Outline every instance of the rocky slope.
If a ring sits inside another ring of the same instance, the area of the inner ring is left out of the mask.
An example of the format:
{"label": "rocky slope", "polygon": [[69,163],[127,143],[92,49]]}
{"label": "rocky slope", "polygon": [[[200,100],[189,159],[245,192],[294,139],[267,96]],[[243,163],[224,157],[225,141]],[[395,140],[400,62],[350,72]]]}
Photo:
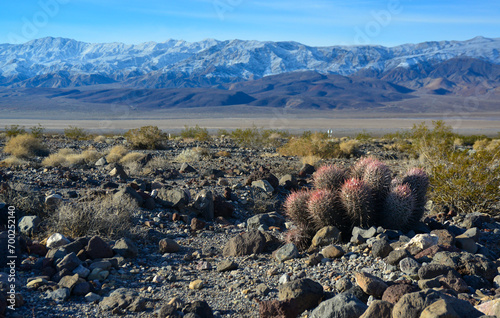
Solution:
{"label": "rocky slope", "polygon": [[[17,207],[18,231],[23,234],[16,245],[18,260],[14,297],[17,310],[8,312],[9,317],[317,317],[480,317],[499,314],[500,285],[499,264],[500,221],[485,215],[456,215],[452,210],[429,216],[407,233],[378,227],[366,229],[354,228],[346,241],[341,241],[338,229],[319,230],[308,251],[301,251],[284,240],[294,226],[282,212],[281,204],[292,189],[311,187],[313,166],[303,166],[297,158],[273,156],[272,148],[242,149],[226,139],[207,143],[169,141],[168,150],[146,151],[143,156],[125,165],[107,164],[103,159],[70,168],[44,168],[33,165],[18,169],[0,167],[0,192],[8,204],[0,206],[1,213],[12,203]],[[97,233],[72,237],[41,232],[50,224],[37,222],[29,208],[33,206],[48,212],[59,204],[78,203],[88,207],[99,203],[106,194],[122,202],[134,201],[130,234],[110,239]],[[124,142],[121,138],[108,138],[107,143],[45,139],[52,153],[61,148],[85,149],[91,146],[99,152]],[[407,169],[407,158],[396,152],[383,150],[383,144],[365,144],[360,153],[369,153],[385,160],[397,173]],[[0,255],[0,317],[10,302],[6,253]],[[206,147],[208,155],[187,165],[175,160],[186,148]],[[6,219],[2,213],[0,239],[2,250],[6,250],[7,232],[2,230]],[[333,160],[347,167],[357,159]]]}

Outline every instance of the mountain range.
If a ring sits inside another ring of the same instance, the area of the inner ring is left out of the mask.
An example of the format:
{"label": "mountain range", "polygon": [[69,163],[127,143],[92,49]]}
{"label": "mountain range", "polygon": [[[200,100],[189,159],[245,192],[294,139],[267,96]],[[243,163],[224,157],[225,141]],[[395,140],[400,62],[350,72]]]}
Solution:
{"label": "mountain range", "polygon": [[313,47],[294,42],[268,42],[233,40],[229,41],[206,40],[192,43],[176,40],[159,43],[150,42],[134,45],[119,43],[92,44],[69,39],[48,37],[21,44],[0,44],[0,88],[4,98],[11,97],[13,88],[17,94],[36,94],[44,98],[69,101],[78,100],[85,103],[116,104],[125,100],[135,106],[153,108],[245,105],[273,107],[332,109],[383,107],[390,103],[397,103],[429,96],[449,101],[454,97],[474,97],[496,103],[500,94],[500,38],[477,37],[466,41],[448,41],[407,44],[394,47],[372,46],[347,46]]}

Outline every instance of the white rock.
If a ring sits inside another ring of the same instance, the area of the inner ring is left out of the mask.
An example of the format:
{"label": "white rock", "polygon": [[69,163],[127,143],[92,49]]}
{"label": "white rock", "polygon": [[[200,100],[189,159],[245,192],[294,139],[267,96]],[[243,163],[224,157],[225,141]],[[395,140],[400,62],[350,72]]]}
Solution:
{"label": "white rock", "polygon": [[56,248],[70,243],[70,241],[63,235],[59,233],[54,233],[54,234],[50,236],[47,240],[46,247],[51,249],[52,248]]}
{"label": "white rock", "polygon": [[431,234],[416,234],[404,247],[405,249],[411,247],[411,246],[415,246],[422,249],[426,249],[430,247],[438,244],[439,238],[437,235]]}

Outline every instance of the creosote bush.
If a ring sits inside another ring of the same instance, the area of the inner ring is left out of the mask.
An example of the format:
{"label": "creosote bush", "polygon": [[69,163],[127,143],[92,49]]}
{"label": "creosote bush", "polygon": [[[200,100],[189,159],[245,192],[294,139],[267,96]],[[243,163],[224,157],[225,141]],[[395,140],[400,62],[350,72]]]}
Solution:
{"label": "creosote bush", "polygon": [[199,161],[203,158],[209,157],[211,155],[210,154],[207,148],[199,147],[194,147],[196,148],[192,148],[184,149],[175,159],[176,162],[186,163]]}
{"label": "creosote bush", "polygon": [[4,152],[12,155],[18,158],[30,158],[36,156],[43,156],[47,154],[47,151],[45,147],[41,142],[41,141],[30,134],[22,134],[11,138],[8,140],[4,148]]}
{"label": "creosote bush", "polygon": [[206,128],[202,128],[197,125],[194,127],[190,127],[186,125],[182,131],[181,130],[180,136],[184,139],[195,139],[201,141],[206,141],[210,140],[210,136],[207,129]]}
{"label": "creosote bush", "polygon": [[81,165],[92,165],[101,157],[100,153],[93,149],[87,149],[80,153],[78,153],[71,149],[63,148],[58,151],[58,152],[51,154],[42,161],[42,166],[53,167],[71,167]]}
{"label": "creosote bush", "polygon": [[137,129],[132,129],[125,133],[125,136],[127,140],[134,149],[147,149],[151,150],[156,149],[161,149],[164,147],[163,143],[168,139],[168,135],[163,132],[156,126],[144,126]]}
{"label": "creosote bush", "polygon": [[92,201],[82,202],[64,203],[59,206],[49,219],[49,227],[48,229],[51,233],[58,232],[71,237],[79,237],[87,235],[98,235],[113,238],[117,238],[126,234],[129,230],[131,226],[131,218],[134,211],[137,207],[135,201],[126,197],[119,199],[109,196],[103,197],[95,197]]}
{"label": "creosote bush", "polygon": [[77,140],[81,140],[87,138],[88,134],[84,129],[74,126],[69,126],[68,128],[64,129],[64,135],[68,138]]}
{"label": "creosote bush", "polygon": [[300,137],[291,138],[288,143],[278,149],[280,154],[286,156],[297,156],[302,157],[315,156],[323,159],[334,158],[348,157],[357,155],[360,143],[356,140],[349,140],[341,141],[333,139],[330,139],[326,133],[317,132],[315,133],[305,133]]}

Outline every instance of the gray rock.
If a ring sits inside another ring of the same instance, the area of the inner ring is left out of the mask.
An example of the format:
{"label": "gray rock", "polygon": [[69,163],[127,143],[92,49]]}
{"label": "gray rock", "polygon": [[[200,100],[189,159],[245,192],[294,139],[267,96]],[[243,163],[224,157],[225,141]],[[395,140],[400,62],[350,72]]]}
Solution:
{"label": "gray rock", "polygon": [[402,259],[399,264],[400,270],[404,273],[408,275],[417,275],[419,270],[421,266],[422,265],[415,260],[415,259],[409,257],[405,257],[407,258]]}
{"label": "gray rock", "polygon": [[88,302],[92,302],[99,301],[103,298],[101,296],[92,292],[89,292],[89,293],[85,295],[85,300]]}
{"label": "gray rock", "polygon": [[50,194],[45,197],[45,204],[50,207],[54,208],[55,207],[62,202],[63,198],[60,194]]}
{"label": "gray rock", "polygon": [[358,234],[365,239],[368,239],[373,237],[377,235],[377,229],[373,226],[368,229],[363,229],[359,227],[354,227],[352,231],[352,235]]}
{"label": "gray rock", "polygon": [[275,212],[271,212],[269,213],[265,213],[256,215],[252,217],[247,220],[247,231],[253,230],[257,230],[262,226],[263,230],[268,230],[269,227],[274,226],[279,227],[283,229],[285,226],[285,220],[282,216]]}
{"label": "gray rock", "polygon": [[241,256],[254,254],[258,254],[264,252],[265,247],[266,243],[266,236],[259,231],[254,230],[242,234],[232,238],[228,241],[224,247],[223,252],[223,256]]}
{"label": "gray rock", "polygon": [[475,318],[479,317],[483,314],[477,310],[467,301],[448,296],[432,289],[428,289],[423,291],[406,294],[395,304],[392,315],[393,318],[419,318],[424,309],[437,301],[441,299],[445,300],[459,315],[460,318]]}
{"label": "gray rock", "polygon": [[252,187],[256,188],[268,194],[269,194],[273,193],[275,189],[273,188],[269,182],[270,181],[264,180],[258,180],[252,182]]}
{"label": "gray rock", "polygon": [[297,185],[297,181],[295,177],[294,176],[290,174],[285,174],[287,175],[282,176],[279,181],[279,185],[284,187],[284,188],[288,190],[292,189]]}
{"label": "gray rock", "polygon": [[131,187],[126,186],[122,188],[116,193],[112,196],[116,202],[126,202],[124,198],[128,198],[136,202],[138,206],[142,206],[144,203],[144,199]]}
{"label": "gray rock", "polygon": [[65,269],[71,272],[72,271],[76,269],[82,262],[76,255],[75,253],[71,253],[67,255],[56,264],[58,271],[60,271],[63,269]]}
{"label": "gray rock", "polygon": [[351,294],[346,293],[342,293],[328,300],[324,301],[311,313],[310,318],[357,318],[361,316],[367,309],[367,305],[362,302],[357,298]]}
{"label": "gray rock", "polygon": [[463,275],[474,275],[483,277],[489,281],[493,280],[498,273],[497,266],[495,266],[495,263],[490,260],[482,255],[478,254],[474,255],[469,253],[461,253],[459,263],[460,273]]}
{"label": "gray rock", "polygon": [[328,226],[320,229],[315,235],[312,240],[312,246],[315,247],[320,247],[330,245],[337,243],[341,241],[341,233],[339,229],[337,227],[333,226]]}
{"label": "gray rock", "polygon": [[352,288],[353,286],[353,285],[350,279],[343,277],[342,276],[335,284],[335,289],[340,293],[342,293]]}
{"label": "gray rock", "polygon": [[296,247],[293,243],[289,243],[278,249],[275,253],[275,257],[278,262],[284,262],[284,261],[296,258],[300,255]]}
{"label": "gray rock", "polygon": [[95,162],[95,166],[103,166],[107,165],[107,161],[105,157],[102,157]]}
{"label": "gray rock", "polygon": [[122,180],[127,180],[128,178],[128,176],[121,165],[115,163],[113,166],[112,170],[108,174],[112,177],[116,177]]}
{"label": "gray rock", "polygon": [[439,280],[441,277],[442,276],[438,276],[438,277],[430,279],[422,279],[418,280],[418,284],[419,288],[423,290],[431,288],[440,288],[441,286],[441,282],[440,284]]}
{"label": "gray rock", "polygon": [[321,254],[326,258],[328,258],[333,259],[342,257],[345,253],[341,246],[331,245],[325,247],[321,250]]}
{"label": "gray rock", "polygon": [[189,198],[187,194],[184,190],[178,189],[173,189],[169,190],[165,188],[158,189],[158,194],[156,198],[162,206],[173,208],[182,208],[189,203]]}
{"label": "gray rock", "polygon": [[451,305],[451,304],[446,302],[444,299],[440,299],[425,308],[420,315],[420,318],[437,318],[441,317],[454,318],[458,318],[460,317],[455,311]]}
{"label": "gray rock", "polygon": [[134,242],[131,239],[127,238],[122,238],[116,242],[113,248],[114,251],[118,254],[126,258],[133,258],[137,257],[138,253],[138,249]]}
{"label": "gray rock", "polygon": [[229,260],[223,260],[218,264],[217,269],[218,272],[222,272],[235,270],[238,268],[238,264],[236,262]]}
{"label": "gray rock", "polygon": [[41,222],[41,219],[37,216],[24,216],[19,220],[18,227],[20,232],[25,235],[30,236],[34,234],[37,230]]}
{"label": "gray rock", "polygon": [[59,289],[47,293],[47,296],[51,299],[57,302],[63,302],[68,300],[70,296],[70,290],[67,288],[59,288]]}
{"label": "gray rock", "polygon": [[204,219],[209,220],[213,220],[214,218],[214,198],[212,192],[205,189],[203,189],[197,196],[194,202],[194,207],[197,209]]}
{"label": "gray rock", "polygon": [[372,248],[371,253],[373,257],[378,258],[376,257],[384,258],[388,256],[391,251],[393,251],[393,248],[392,248],[387,240],[377,240],[372,244]]}
{"label": "gray rock", "polygon": [[161,253],[175,253],[179,251],[180,249],[180,245],[173,240],[171,239],[165,238],[159,241],[159,249]]}
{"label": "gray rock", "polygon": [[184,173],[195,173],[198,171],[192,167],[192,166],[185,162],[181,165],[179,172]]}
{"label": "gray rock", "polygon": [[89,266],[89,270],[91,270],[91,271],[97,268],[101,269],[102,270],[109,270],[111,267],[111,262],[107,261],[96,261],[98,262],[94,262]]}
{"label": "gray rock", "polygon": [[76,274],[81,278],[87,278],[90,273],[90,270],[85,267],[84,266],[80,264],[78,267],[73,270],[73,273]]}
{"label": "gray rock", "polygon": [[99,304],[100,309],[103,311],[108,311],[112,310],[116,308],[125,309],[131,304],[132,304],[137,297],[140,295],[135,291],[131,289],[119,288],[111,293],[108,297],[103,298],[103,299]]}
{"label": "gray rock", "polygon": [[411,255],[405,249],[401,249],[399,250],[394,250],[391,252],[389,254],[384,260],[385,263],[392,265],[397,266],[401,260]]}
{"label": "gray rock", "polygon": [[469,253],[474,254],[476,253],[479,247],[476,243],[478,238],[478,229],[476,228],[471,228],[464,233],[455,237],[455,245],[459,248]]}
{"label": "gray rock", "polygon": [[87,295],[90,291],[91,288],[89,283],[85,281],[80,281],[82,282],[79,282],[74,286],[72,290],[72,294],[76,296],[83,296]]}
{"label": "gray rock", "polygon": [[441,275],[445,276],[447,275],[449,271],[453,270],[453,269],[447,266],[438,264],[429,264],[421,267],[418,272],[418,275],[420,279],[431,279]]}
{"label": "gray rock", "polygon": [[377,277],[371,274],[362,272],[355,273],[356,282],[362,289],[367,295],[371,295],[375,297],[380,299],[384,293],[388,286],[384,281]]}
{"label": "gray rock", "polygon": [[307,278],[292,281],[284,284],[279,287],[278,299],[282,301],[294,299],[294,306],[299,309],[300,312],[309,309],[316,307],[323,296],[323,287],[319,283]]}

